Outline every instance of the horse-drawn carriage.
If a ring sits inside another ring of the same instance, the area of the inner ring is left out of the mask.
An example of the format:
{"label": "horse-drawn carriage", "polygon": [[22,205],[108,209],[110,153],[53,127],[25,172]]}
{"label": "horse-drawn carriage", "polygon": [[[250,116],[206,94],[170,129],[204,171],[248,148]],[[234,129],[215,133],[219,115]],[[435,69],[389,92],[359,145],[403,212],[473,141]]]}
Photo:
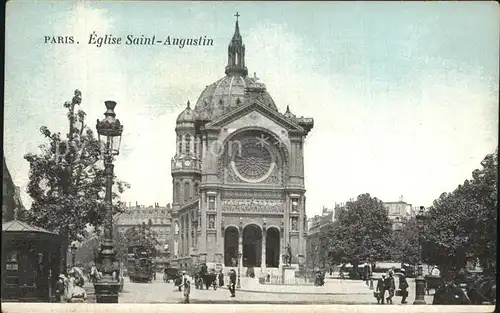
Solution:
{"label": "horse-drawn carriage", "polygon": [[430,289],[435,289],[433,304],[481,304],[485,303],[496,304],[496,282],[494,276],[484,276],[481,272],[467,271],[462,271],[455,276],[452,282],[446,283],[442,277],[438,269],[434,268],[429,275],[425,276],[427,295]]}
{"label": "horse-drawn carriage", "polygon": [[195,284],[196,289],[204,289],[204,285],[208,290],[211,285],[216,291],[217,287],[217,275],[214,268],[209,269],[206,264],[200,264],[202,265],[197,265],[193,267],[193,272],[192,274],[194,278]]}
{"label": "horse-drawn carriage", "polygon": [[180,271],[178,268],[171,267],[167,267],[163,269],[163,280],[165,283],[169,283],[172,279],[172,281],[179,275]]}

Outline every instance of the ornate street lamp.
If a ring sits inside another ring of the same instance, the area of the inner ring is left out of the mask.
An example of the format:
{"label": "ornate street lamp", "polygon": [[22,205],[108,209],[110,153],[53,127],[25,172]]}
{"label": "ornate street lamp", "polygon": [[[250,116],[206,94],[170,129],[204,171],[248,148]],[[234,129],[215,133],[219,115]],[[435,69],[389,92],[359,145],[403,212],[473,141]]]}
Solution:
{"label": "ornate street lamp", "polygon": [[115,261],[116,253],[113,248],[113,239],[112,235],[113,225],[112,199],[113,171],[114,167],[113,162],[114,156],[118,155],[121,142],[121,138],[123,127],[118,119],[116,119],[114,109],[117,103],[113,101],[105,101],[105,105],[107,110],[104,114],[105,118],[97,123],[96,127],[101,147],[101,152],[105,168],[106,182],[106,192],[105,196],[106,212],[104,223],[104,239],[101,245],[101,250],[99,254],[99,268],[103,275],[94,285],[97,303],[118,303],[118,291],[120,286],[117,274],[114,278],[113,272],[118,271]]}
{"label": "ornate street lamp", "polygon": [[70,249],[71,249],[72,261],[72,267],[75,267],[76,256],[76,252],[78,248],[76,247],[75,243],[73,243]]}
{"label": "ornate street lamp", "polygon": [[417,225],[419,232],[419,237],[418,235],[419,243],[419,261],[417,267],[417,276],[415,279],[415,292],[416,290],[414,305],[419,305],[426,304],[424,296],[425,296],[425,279],[423,276],[422,253],[422,244],[421,240],[422,236],[423,223],[426,217],[424,212],[424,208],[422,205],[420,208],[419,214],[416,215]]}
{"label": "ornate street lamp", "polygon": [[238,252],[238,271],[237,284],[236,288],[240,289],[241,288],[240,275],[240,268],[242,253],[240,252]]}

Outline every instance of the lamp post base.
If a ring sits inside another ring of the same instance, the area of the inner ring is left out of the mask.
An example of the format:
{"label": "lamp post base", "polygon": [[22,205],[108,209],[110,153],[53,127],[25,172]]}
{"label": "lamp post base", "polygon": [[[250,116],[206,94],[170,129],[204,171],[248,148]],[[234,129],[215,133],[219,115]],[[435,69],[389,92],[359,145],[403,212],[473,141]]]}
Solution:
{"label": "lamp post base", "polygon": [[415,288],[416,294],[415,299],[413,303],[415,305],[425,305],[426,303],[424,298],[425,294],[425,280],[422,276],[415,278]]}
{"label": "lamp post base", "polygon": [[112,281],[103,281],[94,283],[94,286],[96,298],[96,303],[118,303],[118,296],[120,285],[118,282]]}

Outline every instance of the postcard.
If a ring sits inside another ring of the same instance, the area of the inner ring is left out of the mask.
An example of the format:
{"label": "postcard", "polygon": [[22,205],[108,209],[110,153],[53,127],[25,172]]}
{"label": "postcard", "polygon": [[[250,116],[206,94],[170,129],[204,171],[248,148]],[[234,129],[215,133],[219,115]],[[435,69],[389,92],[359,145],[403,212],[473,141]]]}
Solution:
{"label": "postcard", "polygon": [[390,311],[491,312],[496,302],[499,69],[500,10],[494,2],[248,2],[128,1],[9,1],[6,6],[2,238],[2,311],[11,312],[55,310],[220,311]]}

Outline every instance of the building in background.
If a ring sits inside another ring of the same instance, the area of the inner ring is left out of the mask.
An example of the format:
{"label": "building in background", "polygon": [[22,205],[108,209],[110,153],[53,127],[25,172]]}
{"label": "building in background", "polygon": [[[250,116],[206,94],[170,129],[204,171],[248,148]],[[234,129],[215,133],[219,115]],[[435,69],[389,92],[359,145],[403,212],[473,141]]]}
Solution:
{"label": "building in background", "polygon": [[2,203],[2,223],[12,220],[16,217],[16,213],[18,219],[22,219],[25,209],[20,196],[20,188],[15,185],[8,169],[7,166],[5,157],[3,157],[3,180]]}
{"label": "building in background", "polygon": [[312,268],[318,267],[323,268],[328,268],[328,264],[326,264],[326,259],[323,255],[327,251],[322,251],[320,246],[322,236],[325,232],[329,225],[331,225],[335,220],[339,210],[342,208],[342,204],[335,204],[334,209],[329,209],[323,206],[322,215],[316,215],[308,219],[306,252],[307,250],[307,267]]}
{"label": "building in background", "polygon": [[395,202],[384,202],[384,205],[387,210],[390,221],[391,219],[393,229],[399,229],[403,226],[402,222],[405,220],[415,216],[415,209],[411,204],[404,202],[402,196],[399,201]]}
{"label": "building in background", "polygon": [[130,203],[124,207],[124,212],[115,216],[114,225],[117,232],[123,234],[130,228],[144,223],[147,224],[151,219],[152,225],[151,230],[155,232],[158,236],[157,238],[160,244],[156,248],[158,254],[155,261],[158,266],[162,266],[169,262],[171,255],[171,247],[170,243],[171,239],[171,234],[172,216],[171,205],[161,206],[158,202],[151,206],[139,205],[136,201],[136,205],[131,205]]}

